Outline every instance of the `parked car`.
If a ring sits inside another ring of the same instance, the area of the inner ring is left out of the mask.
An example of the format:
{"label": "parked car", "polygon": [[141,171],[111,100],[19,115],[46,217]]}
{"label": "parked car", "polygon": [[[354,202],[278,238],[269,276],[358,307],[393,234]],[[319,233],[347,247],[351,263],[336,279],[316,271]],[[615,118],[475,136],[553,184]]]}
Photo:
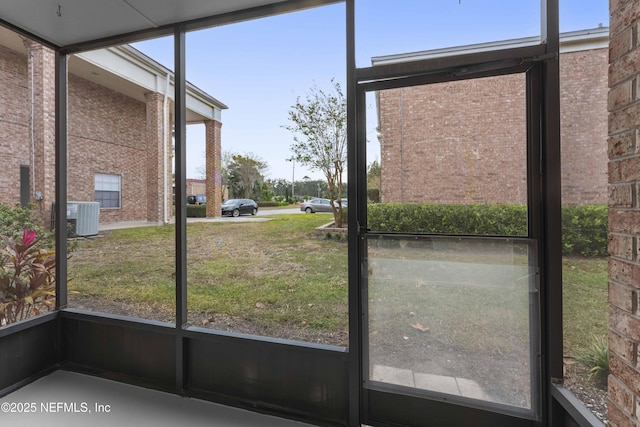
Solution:
{"label": "parked car", "polygon": [[188,195],[187,198],[187,204],[198,205],[206,205],[206,196],[203,194],[198,194],[194,195]]}
{"label": "parked car", "polygon": [[[347,198],[344,198],[340,199],[342,208],[343,207],[348,207],[348,200]],[[338,200],[335,200],[334,203],[335,206],[337,207],[341,206],[338,203]]]}
{"label": "parked car", "polygon": [[243,214],[247,214],[256,215],[258,211],[258,205],[254,200],[250,199],[229,199],[224,201],[222,205],[222,214],[223,216],[227,215],[236,217]]}
{"label": "parked car", "polygon": [[307,213],[326,212],[332,212],[332,208],[329,199],[319,198],[316,198],[303,202],[300,207],[300,210]]}

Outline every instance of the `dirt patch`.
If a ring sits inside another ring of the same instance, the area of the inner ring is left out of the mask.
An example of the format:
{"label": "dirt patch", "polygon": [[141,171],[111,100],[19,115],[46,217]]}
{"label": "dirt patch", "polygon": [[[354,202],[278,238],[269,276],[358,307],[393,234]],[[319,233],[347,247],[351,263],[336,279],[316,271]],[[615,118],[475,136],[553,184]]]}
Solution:
{"label": "dirt patch", "polygon": [[565,371],[564,386],[568,389],[601,421],[606,425],[608,421],[607,410],[607,386],[605,382],[596,382],[588,380],[587,375],[587,369],[571,360],[565,361]]}
{"label": "dirt patch", "polygon": [[329,345],[334,345],[348,347],[348,331],[320,331],[294,324],[262,325],[258,325],[251,321],[246,319],[220,314],[196,313],[189,313],[202,319],[200,325],[194,325],[216,330],[262,336],[273,337],[298,341],[310,342]]}
{"label": "dirt patch", "polygon": [[[252,320],[240,317],[214,313],[189,311],[188,318],[193,320],[189,325],[215,330],[270,337],[322,344],[348,347],[348,331],[321,331],[295,324],[258,324]],[[77,309],[126,316],[171,323],[175,323],[175,313],[172,306],[153,305],[111,300],[100,298],[75,295],[69,295],[69,306]]]}

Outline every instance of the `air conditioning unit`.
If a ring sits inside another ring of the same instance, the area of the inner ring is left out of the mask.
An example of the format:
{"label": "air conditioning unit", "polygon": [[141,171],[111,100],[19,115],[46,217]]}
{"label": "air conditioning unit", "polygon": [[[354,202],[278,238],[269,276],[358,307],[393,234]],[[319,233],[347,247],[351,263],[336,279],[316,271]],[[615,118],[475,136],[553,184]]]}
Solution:
{"label": "air conditioning unit", "polygon": [[99,202],[83,202],[69,201],[67,204],[67,217],[72,229],[72,234],[79,236],[88,236],[97,235],[99,231],[99,218],[100,206]]}

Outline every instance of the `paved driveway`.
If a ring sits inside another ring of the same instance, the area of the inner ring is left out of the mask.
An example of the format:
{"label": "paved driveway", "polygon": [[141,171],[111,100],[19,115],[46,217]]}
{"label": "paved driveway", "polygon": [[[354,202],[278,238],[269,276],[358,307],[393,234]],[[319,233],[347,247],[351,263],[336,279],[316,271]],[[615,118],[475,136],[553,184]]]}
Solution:
{"label": "paved driveway", "polygon": [[[257,216],[247,215],[242,215],[238,217],[232,217],[202,218],[187,218],[187,223],[196,222],[217,222],[228,221],[235,222],[268,221],[270,216],[282,214],[299,214],[303,213],[299,208],[273,209],[259,209]],[[100,224],[99,231],[105,231],[123,228],[139,227],[146,226],[157,226],[161,224],[157,223],[151,223],[144,221],[131,221],[125,222],[104,224]]]}

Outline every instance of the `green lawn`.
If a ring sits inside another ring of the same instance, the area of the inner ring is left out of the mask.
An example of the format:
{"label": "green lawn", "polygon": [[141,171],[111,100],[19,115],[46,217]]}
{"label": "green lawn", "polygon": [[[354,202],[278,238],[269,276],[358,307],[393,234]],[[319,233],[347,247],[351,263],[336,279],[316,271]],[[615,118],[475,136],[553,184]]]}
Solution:
{"label": "green lawn", "polygon": [[[279,215],[270,221],[249,223],[228,222],[192,223],[187,226],[187,254],[188,308],[190,312],[222,313],[261,323],[284,323],[322,329],[347,329],[347,243],[317,238],[313,229],[331,220],[329,215],[296,215]],[[102,238],[81,241],[69,262],[69,274],[74,298],[96,297],[129,304],[151,304],[159,307],[174,306],[175,254],[174,226],[146,227],[111,231]]]}
{"label": "green lawn", "polygon": [[572,356],[577,351],[583,350],[590,346],[594,337],[606,337],[608,332],[608,283],[607,262],[606,258],[564,257],[563,262],[563,328],[565,348]]}
{"label": "green lawn", "polygon": [[[344,332],[348,329],[347,302],[347,244],[341,241],[324,239],[316,236],[313,229],[331,220],[329,215],[293,215],[279,215],[268,222],[229,222],[190,223],[187,228],[187,267],[189,320],[197,325],[205,314],[217,313],[257,324],[312,328],[326,333]],[[122,304],[132,311],[131,315],[144,317],[155,310],[165,310],[173,317],[175,278],[175,246],[173,226],[124,229],[108,232],[101,238],[81,240],[69,261],[70,304],[96,305],[97,310],[109,310],[109,306],[97,303]],[[566,258],[564,262],[564,321],[565,345],[571,352],[588,346],[594,335],[605,336],[607,331],[607,267],[605,259]],[[515,320],[491,319],[492,324],[514,324]],[[492,302],[505,299],[499,292]],[[136,312],[136,307],[152,307],[140,312]],[[492,329],[490,324],[476,326]],[[420,312],[415,308],[406,312]]]}

